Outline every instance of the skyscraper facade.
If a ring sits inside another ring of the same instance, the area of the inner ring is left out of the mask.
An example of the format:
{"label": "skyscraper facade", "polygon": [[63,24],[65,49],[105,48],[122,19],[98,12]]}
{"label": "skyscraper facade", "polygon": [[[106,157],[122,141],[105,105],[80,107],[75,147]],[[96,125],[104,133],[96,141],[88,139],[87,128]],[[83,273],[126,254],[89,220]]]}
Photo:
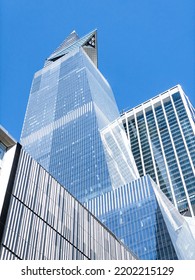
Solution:
{"label": "skyscraper facade", "polygon": [[31,154],[36,160],[75,196],[82,202],[103,192],[124,184],[138,177],[138,172],[122,124],[109,131],[106,135],[102,136],[101,130],[108,126],[112,121],[119,117],[118,109],[111,89],[108,83],[97,68],[97,35],[95,30],[87,35],[80,39],[74,31],[68,37],[52,55],[46,60],[44,68],[36,73],[33,81],[25,118],[21,138],[21,142],[27,152]]}
{"label": "skyscraper facade", "polygon": [[161,189],[172,202],[180,212],[187,212],[194,217],[195,193],[195,112],[189,100],[179,85],[145,102],[123,114],[121,118],[127,134],[140,176],[149,174],[154,181],[159,185]]}

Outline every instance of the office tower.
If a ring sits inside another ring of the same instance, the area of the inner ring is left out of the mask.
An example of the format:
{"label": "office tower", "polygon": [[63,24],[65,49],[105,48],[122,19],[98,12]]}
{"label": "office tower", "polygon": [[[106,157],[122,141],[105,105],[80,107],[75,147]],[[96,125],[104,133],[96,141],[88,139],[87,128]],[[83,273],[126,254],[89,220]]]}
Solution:
{"label": "office tower", "polygon": [[180,212],[186,215],[194,216],[195,202],[195,117],[195,111],[188,98],[185,94],[180,85],[178,85],[165,92],[156,96],[132,109],[122,114],[121,119],[126,130],[131,147],[140,176],[147,174],[159,185],[161,189]]}
{"label": "office tower", "polygon": [[99,194],[138,178],[138,173],[122,123],[102,137],[101,130],[106,128],[110,123],[120,116],[112,91],[108,83],[97,68],[97,37],[96,30],[79,39],[76,33],[72,32],[68,37],[52,55],[47,58],[43,69],[35,73],[28,104],[21,137],[21,142],[27,152],[36,160],[53,176],[73,194],[78,199],[82,202]]}
{"label": "office tower", "polygon": [[4,156],[1,157],[2,161],[2,166],[0,177],[0,197],[1,201],[0,216],[0,260],[16,259],[31,260],[39,259],[37,260],[75,260],[120,259],[130,260],[138,258],[123,244],[102,224],[85,208],[62,186],[42,167],[28,154],[24,151],[20,144],[17,144],[11,136],[1,127],[0,130],[0,143],[4,148]]}

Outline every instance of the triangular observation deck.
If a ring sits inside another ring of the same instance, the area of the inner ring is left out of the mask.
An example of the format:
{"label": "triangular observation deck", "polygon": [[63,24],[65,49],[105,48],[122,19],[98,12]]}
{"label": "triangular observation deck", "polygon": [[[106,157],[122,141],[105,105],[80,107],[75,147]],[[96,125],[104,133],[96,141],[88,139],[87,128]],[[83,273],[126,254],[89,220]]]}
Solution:
{"label": "triangular observation deck", "polygon": [[74,31],[70,34],[56,50],[46,59],[45,66],[46,66],[52,62],[53,62],[77,48],[82,47],[87,54],[95,65],[97,68],[97,30],[93,30],[93,31],[89,33],[81,38],[80,39],[75,31]]}

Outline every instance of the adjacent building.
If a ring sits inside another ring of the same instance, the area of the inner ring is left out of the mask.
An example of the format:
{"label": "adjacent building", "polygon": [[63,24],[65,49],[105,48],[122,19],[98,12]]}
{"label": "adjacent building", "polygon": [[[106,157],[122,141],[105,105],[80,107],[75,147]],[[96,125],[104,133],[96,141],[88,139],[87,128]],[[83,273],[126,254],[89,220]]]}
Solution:
{"label": "adjacent building", "polygon": [[195,111],[187,96],[185,94],[180,85],[178,85],[164,92],[128,111],[122,114],[121,119],[126,130],[127,136],[130,142],[131,148],[140,176],[149,174],[151,177],[180,212],[186,215],[194,217],[195,201],[195,115]]}

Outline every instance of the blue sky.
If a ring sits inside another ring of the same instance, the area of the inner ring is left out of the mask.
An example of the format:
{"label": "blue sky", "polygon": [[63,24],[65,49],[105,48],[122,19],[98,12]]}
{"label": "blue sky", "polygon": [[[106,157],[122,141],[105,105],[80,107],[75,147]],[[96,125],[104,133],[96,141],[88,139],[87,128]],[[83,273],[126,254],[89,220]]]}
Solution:
{"label": "blue sky", "polygon": [[56,0],[1,0],[0,9],[0,37],[1,41],[0,48],[0,122],[16,140],[19,140],[30,89],[34,73],[42,68],[44,61],[65,38],[65,37],[75,29],[80,37],[94,29],[98,28],[98,52],[99,68],[110,84],[114,92],[117,103],[120,110],[133,107],[162,92],[180,83],[194,106],[195,103],[195,0],[189,0]]}

